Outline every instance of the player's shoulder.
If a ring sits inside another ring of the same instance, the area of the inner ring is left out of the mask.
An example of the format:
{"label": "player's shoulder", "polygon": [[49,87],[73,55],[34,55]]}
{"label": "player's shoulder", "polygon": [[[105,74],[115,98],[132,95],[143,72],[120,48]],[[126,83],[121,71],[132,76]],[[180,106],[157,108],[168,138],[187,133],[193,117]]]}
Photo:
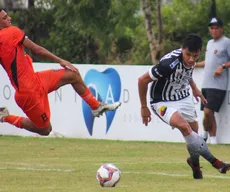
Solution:
{"label": "player's shoulder", "polygon": [[17,33],[23,33],[23,31],[17,27],[15,26],[11,26],[6,28],[5,28],[0,31],[7,33],[8,34],[14,33],[12,34]]}
{"label": "player's shoulder", "polygon": [[16,26],[10,26],[9,29],[10,31],[17,32],[22,32],[22,30]]}
{"label": "player's shoulder", "polygon": [[179,64],[182,59],[182,49],[177,49],[175,50],[174,50],[163,56],[160,60],[159,64],[163,65],[161,66],[170,67],[172,69],[177,65]]}

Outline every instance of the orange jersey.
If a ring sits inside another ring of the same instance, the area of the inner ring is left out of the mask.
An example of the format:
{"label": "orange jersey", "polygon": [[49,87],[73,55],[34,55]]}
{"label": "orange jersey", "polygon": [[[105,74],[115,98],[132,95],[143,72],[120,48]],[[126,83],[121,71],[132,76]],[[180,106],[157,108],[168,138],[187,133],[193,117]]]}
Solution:
{"label": "orange jersey", "polygon": [[24,53],[23,42],[25,38],[25,35],[23,31],[22,31],[18,28],[14,26],[10,26],[12,27],[5,28],[0,30],[0,60],[1,64],[7,73],[12,85],[15,89],[17,91],[23,92],[26,91],[31,91],[35,89],[38,82],[37,77],[32,66],[32,60],[29,56]]}

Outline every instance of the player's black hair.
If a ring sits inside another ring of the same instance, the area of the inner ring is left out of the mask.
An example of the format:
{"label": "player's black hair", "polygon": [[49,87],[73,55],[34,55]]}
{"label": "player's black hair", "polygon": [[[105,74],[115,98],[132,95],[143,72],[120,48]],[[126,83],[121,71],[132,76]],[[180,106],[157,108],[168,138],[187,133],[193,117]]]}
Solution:
{"label": "player's black hair", "polygon": [[201,51],[202,47],[202,38],[199,36],[195,34],[189,34],[185,39],[182,46],[185,50],[185,47],[186,49],[187,47],[190,52],[194,52]]}

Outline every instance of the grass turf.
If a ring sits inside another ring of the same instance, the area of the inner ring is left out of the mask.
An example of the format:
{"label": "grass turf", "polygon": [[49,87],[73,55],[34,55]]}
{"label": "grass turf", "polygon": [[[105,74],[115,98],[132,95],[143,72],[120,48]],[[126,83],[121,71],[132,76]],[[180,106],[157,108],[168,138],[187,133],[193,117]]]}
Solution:
{"label": "grass turf", "polygon": [[[188,154],[184,143],[170,143],[131,141],[114,141],[102,140],[80,139],[27,137],[3,136],[0,139],[0,192],[62,192],[99,192],[103,191],[124,192],[180,192],[184,191],[221,192],[230,191],[230,172],[226,175],[222,175],[215,170],[212,166],[201,158],[201,162],[204,178],[203,180],[194,180],[192,177],[192,172],[186,161]],[[113,162],[122,172],[120,183],[114,188],[103,188],[96,182],[96,171],[102,163]],[[211,145],[210,148],[214,155],[226,161],[230,161],[230,154],[229,145]]]}

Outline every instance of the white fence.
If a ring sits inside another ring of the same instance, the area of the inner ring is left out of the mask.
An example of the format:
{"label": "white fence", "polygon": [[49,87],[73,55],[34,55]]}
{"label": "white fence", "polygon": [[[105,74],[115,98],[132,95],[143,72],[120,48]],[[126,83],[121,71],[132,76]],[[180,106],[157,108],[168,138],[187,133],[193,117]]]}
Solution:
{"label": "white fence", "polygon": [[[138,95],[138,89],[137,85],[138,77],[147,72],[150,66],[125,66],[103,65],[76,65],[85,81],[88,86],[99,92],[103,99],[108,102],[119,99],[123,104],[115,113],[111,112],[99,118],[93,118],[87,107],[83,104],[81,99],[73,90],[71,86],[65,86],[54,92],[49,95],[51,111],[51,120],[53,127],[54,134],[66,137],[85,138],[116,139],[114,140],[140,140],[159,141],[184,142],[183,138],[177,129],[172,130],[170,126],[162,122],[153,114],[151,123],[147,127],[142,124],[140,114],[140,105]],[[14,100],[14,91],[7,77],[2,68],[0,68],[1,81],[0,86],[0,98],[1,106],[7,106],[12,114],[19,115],[24,115],[20,108],[16,104]],[[229,99],[229,94],[227,94],[226,100],[218,118],[218,137],[217,139],[219,143],[230,143],[230,132],[228,120],[230,116]],[[13,135],[21,135],[26,136],[35,135],[24,130],[18,129],[8,124],[1,124],[0,134]],[[47,69],[60,68],[58,64],[53,64],[35,63],[34,67],[36,71]],[[203,80],[202,69],[196,69],[194,73],[194,79],[199,88]],[[197,112],[199,116],[200,132],[202,132],[202,122],[203,114],[200,110],[200,104],[196,103]]]}

